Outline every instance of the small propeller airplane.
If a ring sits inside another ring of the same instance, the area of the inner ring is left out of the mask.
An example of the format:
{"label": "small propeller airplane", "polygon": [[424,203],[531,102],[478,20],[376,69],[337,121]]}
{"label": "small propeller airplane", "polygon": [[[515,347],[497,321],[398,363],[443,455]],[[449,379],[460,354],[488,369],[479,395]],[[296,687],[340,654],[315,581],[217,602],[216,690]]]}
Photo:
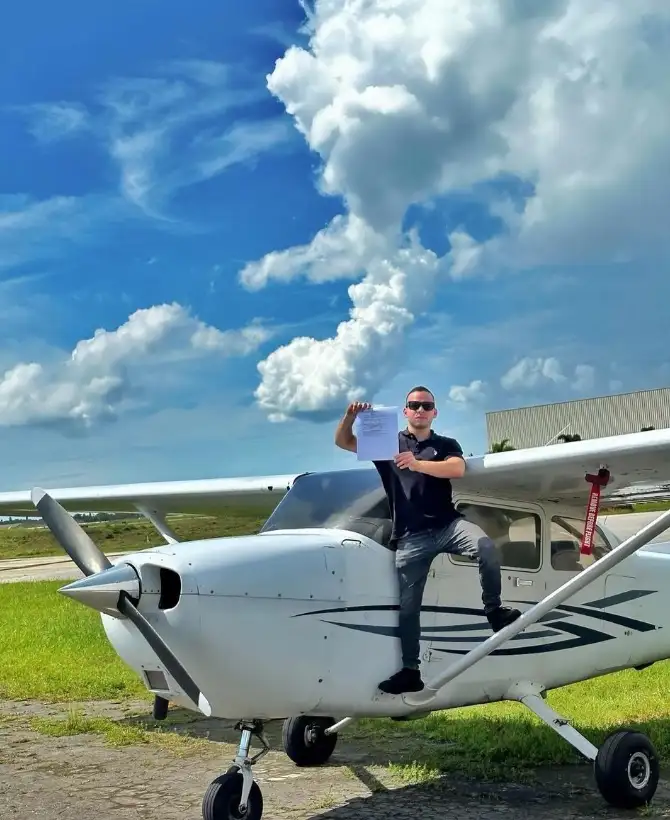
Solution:
{"label": "small propeller airplane", "polygon": [[[670,496],[670,429],[469,457],[465,477],[454,482],[454,499],[464,515],[478,521],[500,550],[504,602],[523,610],[519,619],[493,635],[484,617],[476,562],[442,554],[433,563],[423,599],[421,647],[425,690],[402,696],[383,695],[376,685],[398,666],[397,595],[388,505],[374,467],[302,474],[23,491],[0,494],[0,514],[39,515],[84,575],[59,591],[99,612],[110,644],[155,696],[153,716],[164,719],[169,703],[235,722],[242,736],[232,766],[208,786],[202,803],[203,820],[221,820],[243,808],[248,820],[261,818],[264,800],[251,766],[270,749],[263,730],[268,721],[283,720],[283,751],[300,767],[327,763],[343,726],[359,717],[420,718],[433,711],[503,701],[521,702],[593,764],[595,783],[607,803],[630,809],[652,801],[659,779],[659,757],[646,734],[624,729],[612,732],[598,749],[546,703],[547,691],[627,668],[640,669],[670,657],[670,613],[665,596],[670,585],[670,556],[663,545],[649,544],[670,526],[669,510],[623,542],[599,522],[601,500],[609,507]],[[73,511],[139,511],[153,523],[165,544],[109,560],[70,515]],[[227,507],[272,510],[258,534],[179,542],[165,519],[169,513],[224,514]],[[263,747],[252,757],[254,737]]]}

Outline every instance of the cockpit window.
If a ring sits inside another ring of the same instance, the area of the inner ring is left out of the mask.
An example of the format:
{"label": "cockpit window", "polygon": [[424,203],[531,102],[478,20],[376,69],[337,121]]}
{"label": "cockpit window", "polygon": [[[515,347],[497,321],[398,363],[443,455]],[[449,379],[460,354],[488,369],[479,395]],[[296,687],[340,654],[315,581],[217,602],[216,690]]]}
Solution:
{"label": "cockpit window", "polygon": [[388,503],[377,470],[356,469],[323,473],[307,474],[299,477],[262,527],[261,533],[285,529],[322,528],[341,528],[367,536],[387,547],[391,531],[391,517]]}
{"label": "cockpit window", "polygon": [[[554,569],[566,571],[580,571],[584,568],[580,562],[580,549],[585,527],[584,519],[567,516],[554,515],[551,520],[551,564]],[[613,549],[602,528],[596,524],[593,542],[593,555],[597,561]]]}

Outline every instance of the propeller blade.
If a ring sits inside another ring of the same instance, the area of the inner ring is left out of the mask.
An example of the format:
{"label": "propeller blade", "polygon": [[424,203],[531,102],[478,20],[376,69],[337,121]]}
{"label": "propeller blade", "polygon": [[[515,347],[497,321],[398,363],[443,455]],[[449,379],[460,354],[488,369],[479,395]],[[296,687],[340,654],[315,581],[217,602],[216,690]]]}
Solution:
{"label": "propeller blade", "polygon": [[125,591],[121,591],[117,608],[135,625],[167,669],[170,674],[185,693],[198,707],[202,713],[209,717],[212,713],[211,707],[207,699],[163,640],[146,619],[136,608]]}
{"label": "propeller blade", "polygon": [[34,488],[31,494],[32,502],[40,513],[46,525],[59,543],[86,577],[114,566],[67,511],[45,491],[40,488]]}
{"label": "propeller blade", "polygon": [[[101,595],[118,594],[117,610],[134,624],[180,687],[207,717],[211,716],[211,705],[161,637],[134,605],[127,591],[119,587],[130,582],[137,588],[137,577],[126,567],[118,567],[112,579],[102,575],[94,584],[79,582],[70,585],[61,591],[96,608],[101,608]],[[66,510],[45,491],[40,488],[33,488],[31,495],[33,503],[41,515],[47,527],[85,576],[92,576],[115,567]]]}

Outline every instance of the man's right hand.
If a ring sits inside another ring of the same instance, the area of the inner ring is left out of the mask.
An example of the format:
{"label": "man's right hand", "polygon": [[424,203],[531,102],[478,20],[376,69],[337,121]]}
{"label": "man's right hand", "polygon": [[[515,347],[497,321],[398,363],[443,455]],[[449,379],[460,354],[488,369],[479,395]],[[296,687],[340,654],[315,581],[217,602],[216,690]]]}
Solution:
{"label": "man's right hand", "polygon": [[357,447],[357,441],[355,436],[352,431],[355,420],[359,413],[372,407],[371,403],[355,401],[348,405],[347,409],[344,416],[340,421],[336,429],[335,444],[343,449],[356,453]]}
{"label": "man's right hand", "polygon": [[364,410],[371,409],[372,404],[367,402],[360,402],[356,401],[349,404],[346,412],[346,416],[350,418],[355,419],[359,413]]}

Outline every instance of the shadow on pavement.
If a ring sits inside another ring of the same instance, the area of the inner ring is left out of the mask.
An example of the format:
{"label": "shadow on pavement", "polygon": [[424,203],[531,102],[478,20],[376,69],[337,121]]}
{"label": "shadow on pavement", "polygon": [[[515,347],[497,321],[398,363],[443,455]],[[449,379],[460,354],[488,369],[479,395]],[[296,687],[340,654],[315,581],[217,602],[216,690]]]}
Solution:
{"label": "shadow on pavement", "polygon": [[[620,811],[607,805],[596,788],[591,767],[586,761],[533,769],[523,783],[514,782],[515,772],[510,767],[510,781],[497,779],[492,782],[448,774],[427,783],[386,786],[371,770],[376,766],[386,767],[390,763],[406,763],[419,756],[431,757],[431,747],[443,753],[449,741],[434,741],[405,734],[379,742],[353,737],[344,732],[330,761],[321,768],[348,772],[358,783],[351,790],[352,798],[333,799],[331,808],[325,798],[323,807],[310,815],[316,820],[398,820],[402,818],[428,820],[491,820],[506,815],[516,818],[529,813],[534,820],[578,820],[596,818],[670,817],[670,788],[662,779],[652,806],[640,812]],[[239,735],[232,722],[204,718],[176,708],[170,710],[168,721],[154,723],[157,727],[231,746],[237,746]],[[282,755],[282,720],[266,724],[266,734],[273,751]],[[523,747],[530,754],[534,744],[551,731],[548,727],[528,725]],[[153,725],[151,714],[127,717],[119,722],[130,725],[139,723]],[[667,721],[663,718],[650,732],[651,736],[668,731]],[[481,736],[481,728],[473,718],[473,739]],[[230,750],[222,750],[222,764],[227,767]],[[286,756],[283,762],[287,770],[296,771],[292,763]],[[489,720],[488,738],[493,729]],[[361,795],[361,787],[370,793]],[[506,745],[501,737],[501,750]]]}

